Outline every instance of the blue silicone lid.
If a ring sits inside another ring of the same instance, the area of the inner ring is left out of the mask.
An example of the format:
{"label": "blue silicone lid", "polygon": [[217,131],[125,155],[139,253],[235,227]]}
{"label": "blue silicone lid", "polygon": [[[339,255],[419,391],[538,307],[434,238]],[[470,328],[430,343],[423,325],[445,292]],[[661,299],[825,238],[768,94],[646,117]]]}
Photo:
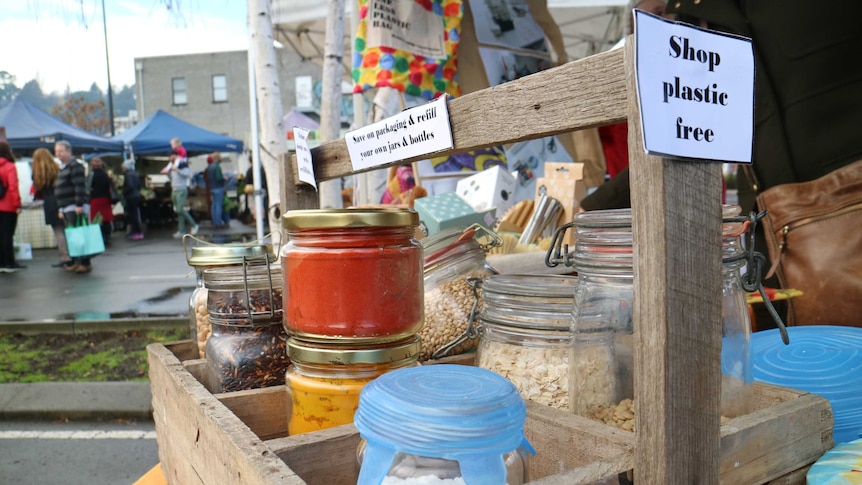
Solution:
{"label": "blue silicone lid", "polygon": [[522,447],[531,450],[525,438],[523,429],[526,417],[526,406],[516,387],[504,377],[482,368],[470,366],[439,364],[394,370],[384,374],[368,384],[361,391],[359,405],[354,417],[354,424],[367,443],[365,459],[360,472],[359,484],[379,484],[396,453],[457,460],[467,483],[495,485],[505,482],[506,473],[502,455]]}
{"label": "blue silicone lid", "polygon": [[857,439],[862,435],[862,327],[818,326],[789,327],[790,345],[784,345],[776,328],[754,333],[751,340],[755,380],[818,394],[829,400],[833,409],[835,442],[840,443]]}

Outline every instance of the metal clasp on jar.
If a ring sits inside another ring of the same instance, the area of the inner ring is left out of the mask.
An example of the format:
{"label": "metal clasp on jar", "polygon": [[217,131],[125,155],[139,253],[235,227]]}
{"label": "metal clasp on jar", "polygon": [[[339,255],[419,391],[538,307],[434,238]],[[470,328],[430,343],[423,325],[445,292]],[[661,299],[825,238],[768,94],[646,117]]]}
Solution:
{"label": "metal clasp on jar", "polygon": [[478,316],[478,309],[480,301],[479,290],[482,285],[482,279],[478,277],[469,277],[465,280],[470,286],[473,292],[474,300],[468,319],[468,324],[465,332],[450,342],[434,351],[432,354],[432,359],[438,359],[446,356],[464,342],[478,338],[480,334],[479,328],[476,324]]}

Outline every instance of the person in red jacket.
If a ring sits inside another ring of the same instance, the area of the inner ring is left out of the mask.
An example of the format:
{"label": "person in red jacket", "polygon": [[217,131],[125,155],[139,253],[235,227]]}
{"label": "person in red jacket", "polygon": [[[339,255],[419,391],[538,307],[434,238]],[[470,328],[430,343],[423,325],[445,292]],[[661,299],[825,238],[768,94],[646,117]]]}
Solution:
{"label": "person in red jacket", "polygon": [[17,170],[15,166],[15,159],[10,146],[6,141],[0,141],[0,181],[5,189],[3,196],[0,200],[0,273],[13,273],[25,268],[25,266],[18,264],[15,259],[13,239],[17,223],[18,214],[21,212],[22,204],[19,192]]}

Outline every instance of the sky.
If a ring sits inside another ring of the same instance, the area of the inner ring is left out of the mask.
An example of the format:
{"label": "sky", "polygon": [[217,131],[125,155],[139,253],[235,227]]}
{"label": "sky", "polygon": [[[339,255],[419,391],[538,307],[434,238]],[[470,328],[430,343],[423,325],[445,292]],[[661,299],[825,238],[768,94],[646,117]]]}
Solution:
{"label": "sky", "polygon": [[[15,84],[20,88],[31,79],[38,79],[44,93],[88,90],[94,81],[103,91],[107,90],[107,68],[105,56],[105,39],[102,18],[102,0],[0,0],[0,42],[3,46],[0,56],[0,71],[5,70],[16,77]],[[135,83],[134,58],[247,49],[248,41],[246,0],[104,0],[106,15],[111,84],[118,88]],[[172,4],[170,11],[166,4]]]}

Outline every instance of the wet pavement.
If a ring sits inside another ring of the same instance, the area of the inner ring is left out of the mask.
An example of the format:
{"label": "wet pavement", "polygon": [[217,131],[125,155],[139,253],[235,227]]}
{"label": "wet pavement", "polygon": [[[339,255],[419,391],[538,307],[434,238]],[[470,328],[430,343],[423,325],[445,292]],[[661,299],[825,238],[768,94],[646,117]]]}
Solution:
{"label": "wet pavement", "polygon": [[[175,229],[166,227],[149,230],[144,240],[129,241],[122,232],[114,232],[107,251],[92,260],[93,270],[87,274],[76,274],[51,266],[60,260],[56,248],[33,250],[33,259],[19,262],[28,268],[17,273],[0,273],[0,323],[33,323],[102,321],[116,319],[178,318],[187,316],[189,299],[195,284],[193,270],[188,266],[181,241],[171,238]],[[216,242],[254,239],[254,228],[232,220],[230,229],[216,231],[202,224],[198,238]]]}

